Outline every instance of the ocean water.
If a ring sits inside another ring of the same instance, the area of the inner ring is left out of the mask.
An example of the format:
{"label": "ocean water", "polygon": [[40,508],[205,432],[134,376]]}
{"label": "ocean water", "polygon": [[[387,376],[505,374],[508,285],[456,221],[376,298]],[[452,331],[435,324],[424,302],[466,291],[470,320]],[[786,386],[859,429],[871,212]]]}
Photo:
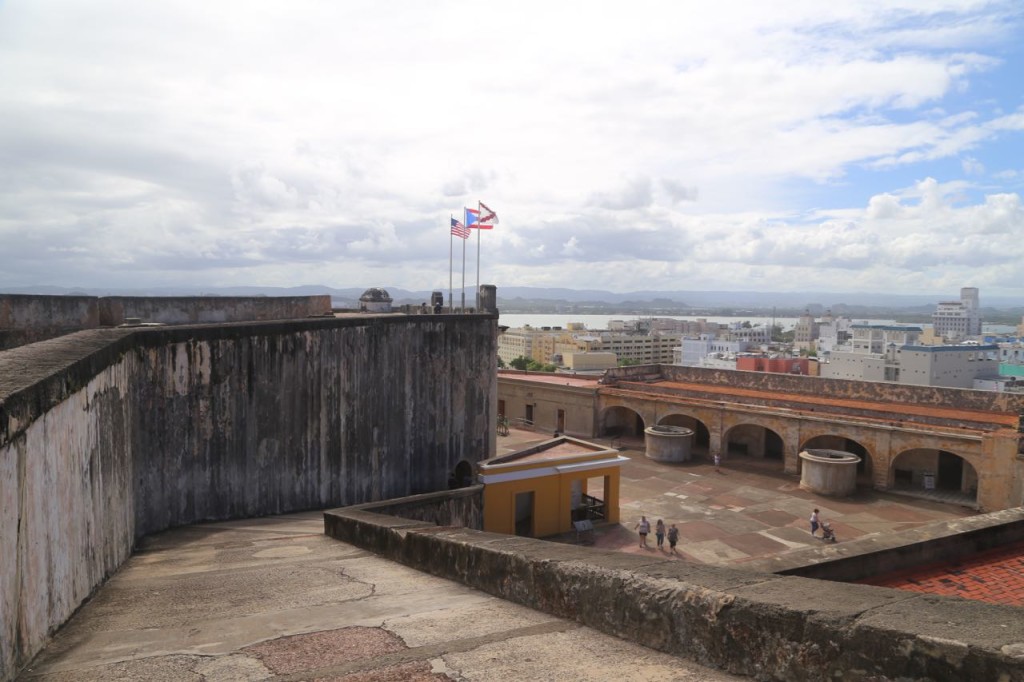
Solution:
{"label": "ocean water", "polygon": [[[528,324],[533,327],[556,326],[564,328],[571,322],[581,322],[589,329],[598,330],[607,328],[611,320],[635,321],[651,316],[555,314],[499,314],[499,324],[513,328],[521,327]],[[794,328],[799,318],[783,317],[733,316],[729,317],[717,316],[685,316],[659,315],[654,317],[694,321],[701,319],[720,324],[741,323],[747,321],[753,326],[777,324],[785,330]],[[859,323],[880,324],[896,324],[891,320],[854,320]]]}
{"label": "ocean water", "polygon": [[[566,328],[570,322],[579,322],[584,324],[587,329],[596,330],[607,329],[609,322],[615,320],[634,321],[651,316],[564,314],[545,314],[523,313],[521,314],[499,314],[499,324],[513,328],[523,327],[528,324],[533,327],[559,327]],[[784,331],[793,329],[798,321],[796,317],[720,316],[687,316],[659,315],[655,317],[694,321],[702,319],[721,324],[741,323],[748,321],[754,326],[776,324],[781,326]],[[924,329],[933,326],[927,323],[902,323],[889,319],[866,319],[852,318],[853,322],[859,324],[894,325],[906,324]],[[983,334],[1004,336],[1016,334],[1016,327],[1012,325],[983,324]]]}

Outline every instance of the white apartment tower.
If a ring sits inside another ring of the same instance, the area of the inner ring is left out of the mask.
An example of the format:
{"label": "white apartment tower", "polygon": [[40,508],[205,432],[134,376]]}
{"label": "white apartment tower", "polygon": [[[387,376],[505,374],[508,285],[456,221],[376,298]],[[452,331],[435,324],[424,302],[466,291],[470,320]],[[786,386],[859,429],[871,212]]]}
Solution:
{"label": "white apartment tower", "polygon": [[940,302],[932,318],[935,335],[942,336],[946,342],[962,341],[981,335],[981,323],[979,299],[979,290],[975,287],[963,287],[961,291],[961,297],[959,301]]}

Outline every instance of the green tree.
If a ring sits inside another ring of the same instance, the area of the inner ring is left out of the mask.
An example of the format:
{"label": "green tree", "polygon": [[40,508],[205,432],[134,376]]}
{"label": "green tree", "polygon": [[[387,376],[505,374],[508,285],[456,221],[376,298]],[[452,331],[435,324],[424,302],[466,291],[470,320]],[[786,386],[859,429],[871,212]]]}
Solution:
{"label": "green tree", "polygon": [[556,372],[557,366],[553,364],[548,364],[539,362],[535,359],[524,356],[520,356],[510,361],[509,365],[514,369],[539,372]]}
{"label": "green tree", "polygon": [[534,362],[532,359],[525,356],[520,356],[510,361],[510,366],[515,369],[520,370],[525,370],[529,369],[530,363]]}
{"label": "green tree", "polygon": [[497,367],[500,368],[505,368],[506,366],[504,362],[501,357],[497,357]]}
{"label": "green tree", "polygon": [[557,368],[555,365],[551,364],[542,363],[534,359],[530,359],[526,369],[531,371],[542,372],[554,372]]}
{"label": "green tree", "polygon": [[781,325],[775,324],[771,330],[771,340],[774,342],[780,342],[793,343],[795,336],[795,329],[784,332]]}

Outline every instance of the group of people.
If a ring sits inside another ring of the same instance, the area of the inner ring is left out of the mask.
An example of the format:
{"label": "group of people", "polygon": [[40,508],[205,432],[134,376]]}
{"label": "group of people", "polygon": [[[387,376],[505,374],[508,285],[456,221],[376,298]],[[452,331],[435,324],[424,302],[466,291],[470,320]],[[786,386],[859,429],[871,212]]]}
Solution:
{"label": "group of people", "polygon": [[[667,536],[670,548],[669,552],[674,554],[678,553],[676,549],[679,537],[679,531],[674,523],[666,529],[665,524],[662,519],[658,519],[655,525],[655,535],[658,549],[664,552],[664,542]],[[642,516],[640,521],[636,524],[635,528],[638,532],[640,539],[639,547],[643,548],[648,548],[647,537],[650,532],[651,525],[646,516]]]}
{"label": "group of people", "polygon": [[[667,536],[669,544],[669,553],[678,554],[676,548],[679,537],[679,531],[674,523],[667,529],[662,519],[658,519],[655,524],[654,531],[658,550],[664,551],[664,542]],[[647,539],[651,529],[650,521],[645,516],[641,516],[641,520],[636,524],[635,529],[639,535],[639,548],[648,548]],[[816,537],[817,530],[823,527],[819,514],[819,509],[815,508],[809,517],[811,535]],[[829,529],[826,529],[827,537]]]}

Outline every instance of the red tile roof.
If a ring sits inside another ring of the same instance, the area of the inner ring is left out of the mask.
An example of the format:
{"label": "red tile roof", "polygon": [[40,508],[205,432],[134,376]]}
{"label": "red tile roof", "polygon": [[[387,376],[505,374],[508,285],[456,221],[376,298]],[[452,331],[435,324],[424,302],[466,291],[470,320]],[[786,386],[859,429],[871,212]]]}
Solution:
{"label": "red tile roof", "polygon": [[860,583],[925,593],[953,596],[998,604],[1024,606],[1024,541],[1007,546],[985,551],[957,561],[934,563],[860,581]]}

